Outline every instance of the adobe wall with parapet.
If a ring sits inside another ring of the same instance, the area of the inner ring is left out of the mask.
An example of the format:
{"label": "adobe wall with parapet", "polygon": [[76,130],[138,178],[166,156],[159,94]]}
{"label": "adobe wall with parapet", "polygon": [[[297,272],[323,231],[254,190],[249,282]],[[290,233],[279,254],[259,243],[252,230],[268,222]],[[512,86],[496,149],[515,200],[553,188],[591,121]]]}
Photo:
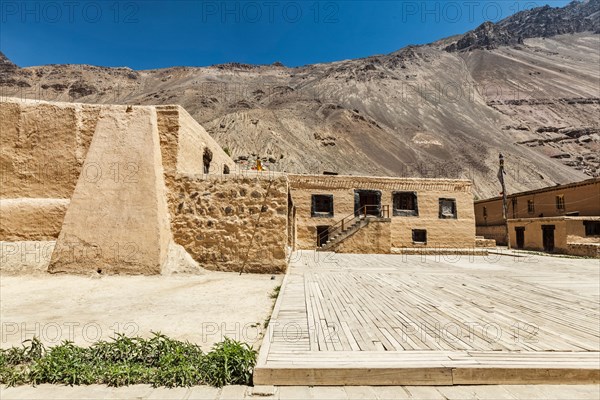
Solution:
{"label": "adobe wall with parapet", "polygon": [[[115,106],[3,98],[0,102],[0,209],[2,216],[0,223],[0,240],[52,240],[58,237],[70,199],[80,176],[90,181],[111,179],[115,181],[134,178],[139,165],[123,159],[100,163],[96,162],[84,163],[102,111]],[[209,174],[220,175],[227,169],[235,172],[235,163],[210,136],[181,106],[175,105],[155,106],[162,161],[165,172],[176,173],[203,174],[203,150],[208,149],[212,157],[209,170]],[[99,161],[107,160],[110,154],[105,154]],[[126,106],[119,106],[124,110]]]}
{"label": "adobe wall with parapet", "polygon": [[167,105],[163,106],[156,106],[161,149],[164,169],[166,173],[193,174],[205,174],[203,161],[205,150],[210,154],[209,175],[223,175],[228,169],[232,174],[236,168],[236,164],[224,151],[221,147],[206,131],[199,123],[190,116],[185,109],[178,105]]}

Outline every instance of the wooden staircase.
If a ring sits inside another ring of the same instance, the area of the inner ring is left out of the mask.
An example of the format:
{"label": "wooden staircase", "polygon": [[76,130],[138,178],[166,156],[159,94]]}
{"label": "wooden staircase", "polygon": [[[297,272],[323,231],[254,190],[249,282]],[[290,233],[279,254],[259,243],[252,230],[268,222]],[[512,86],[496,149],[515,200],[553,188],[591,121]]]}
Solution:
{"label": "wooden staircase", "polygon": [[347,238],[368,225],[371,221],[389,218],[389,205],[379,206],[372,206],[368,205],[362,207],[354,213],[347,216],[328,229],[328,231],[319,236],[318,241],[321,245],[317,247],[317,251],[332,251],[333,248]]}

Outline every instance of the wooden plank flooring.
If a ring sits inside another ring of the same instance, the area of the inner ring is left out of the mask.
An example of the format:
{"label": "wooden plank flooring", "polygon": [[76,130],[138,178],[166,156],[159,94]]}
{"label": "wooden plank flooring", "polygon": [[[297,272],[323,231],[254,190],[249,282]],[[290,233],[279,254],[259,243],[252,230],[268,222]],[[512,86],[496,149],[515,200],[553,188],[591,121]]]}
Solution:
{"label": "wooden plank flooring", "polygon": [[600,381],[600,266],[597,260],[573,259],[533,256],[524,260],[508,256],[461,256],[359,255],[307,252],[297,252],[293,257],[272,316],[255,371],[255,384],[290,385],[431,385],[529,383],[587,383]]}

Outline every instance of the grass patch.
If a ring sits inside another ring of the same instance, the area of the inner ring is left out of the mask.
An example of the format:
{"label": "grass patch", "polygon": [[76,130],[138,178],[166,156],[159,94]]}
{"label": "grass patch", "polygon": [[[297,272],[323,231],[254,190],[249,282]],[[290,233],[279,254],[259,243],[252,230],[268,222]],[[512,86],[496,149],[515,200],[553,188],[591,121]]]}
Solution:
{"label": "grass patch", "polygon": [[110,386],[124,386],[134,384],[150,384],[155,387],[186,387],[206,384],[218,387],[230,384],[235,385],[250,385],[257,354],[249,345],[228,338],[214,346],[210,352],[204,353],[198,345],[171,339],[159,333],[153,333],[152,337],[148,339],[118,335],[110,341],[100,341],[88,347],[80,347],[66,341],[60,345],[47,348],[36,338],[23,342],[22,347],[14,347],[7,349],[0,349],[0,383],[12,386],[27,384],[35,385],[44,383],[74,385],[103,384]]}
{"label": "grass patch", "polygon": [[268,328],[270,322],[271,316],[268,316],[263,323],[263,328],[266,329]]}
{"label": "grass patch", "polygon": [[[276,301],[279,295],[281,289],[281,285],[277,285],[269,295],[271,299],[275,300],[272,305],[271,310],[271,315],[275,305],[275,301]],[[267,329],[270,322],[271,316],[270,314],[263,323],[263,329]]]}
{"label": "grass patch", "polygon": [[279,295],[281,289],[281,285],[280,285],[276,287],[275,287],[270,295],[270,298],[276,300]]}

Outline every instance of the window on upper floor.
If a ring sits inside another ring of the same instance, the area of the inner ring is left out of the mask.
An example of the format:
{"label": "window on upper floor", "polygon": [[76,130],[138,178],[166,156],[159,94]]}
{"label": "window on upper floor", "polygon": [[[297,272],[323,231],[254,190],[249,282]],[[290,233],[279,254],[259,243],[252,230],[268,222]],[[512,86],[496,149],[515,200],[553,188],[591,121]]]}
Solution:
{"label": "window on upper floor", "polygon": [[565,208],[565,204],[564,195],[557,195],[556,198],[556,206],[557,210],[564,210]]}
{"label": "window on upper floor", "polygon": [[532,214],[535,213],[535,207],[534,200],[527,200],[527,205],[528,213]]}
{"label": "window on upper floor", "polygon": [[457,214],[456,199],[448,199],[440,198],[439,201],[439,218],[444,219],[457,219]]}
{"label": "window on upper floor", "polygon": [[312,196],[311,217],[334,217],[333,195],[328,195],[316,194]]}
{"label": "window on upper floor", "polygon": [[418,212],[417,195],[415,192],[392,192],[393,216],[418,216]]}

